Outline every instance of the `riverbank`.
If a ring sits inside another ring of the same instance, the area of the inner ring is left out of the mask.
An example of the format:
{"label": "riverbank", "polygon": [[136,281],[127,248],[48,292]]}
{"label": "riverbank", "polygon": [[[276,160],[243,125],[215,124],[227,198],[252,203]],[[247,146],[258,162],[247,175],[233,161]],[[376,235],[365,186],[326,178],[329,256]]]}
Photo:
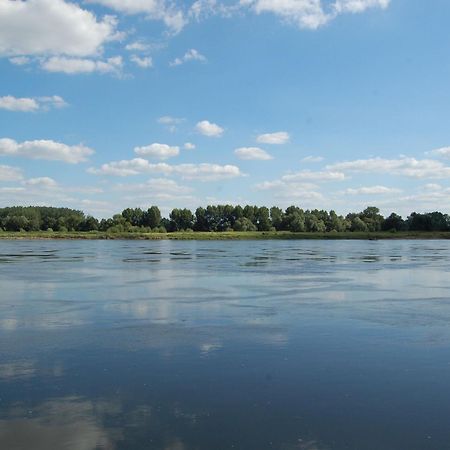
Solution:
{"label": "riverbank", "polygon": [[385,239],[450,239],[450,232],[331,232],[325,233],[303,232],[296,233],[287,231],[251,232],[191,232],[155,233],[125,232],[121,233],[95,232],[45,232],[0,232],[0,240],[53,239],[60,239],[73,240],[77,239],[86,240],[195,240],[273,240],[326,239],[336,240],[341,239],[372,240]]}

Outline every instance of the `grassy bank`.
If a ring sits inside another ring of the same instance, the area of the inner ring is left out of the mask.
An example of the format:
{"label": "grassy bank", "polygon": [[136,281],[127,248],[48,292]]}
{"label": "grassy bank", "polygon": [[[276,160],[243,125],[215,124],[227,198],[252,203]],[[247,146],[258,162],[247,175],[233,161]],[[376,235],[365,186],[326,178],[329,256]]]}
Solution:
{"label": "grassy bank", "polygon": [[140,233],[130,232],[118,233],[96,232],[0,232],[0,239],[12,240],[39,239],[82,239],[86,240],[93,239],[106,240],[104,239],[119,240],[221,240],[273,240],[280,239],[285,240],[294,239],[356,239],[363,240],[386,239],[450,239],[450,232],[345,232],[315,233],[311,232],[297,233],[280,231],[278,232],[186,232],[164,233]]}

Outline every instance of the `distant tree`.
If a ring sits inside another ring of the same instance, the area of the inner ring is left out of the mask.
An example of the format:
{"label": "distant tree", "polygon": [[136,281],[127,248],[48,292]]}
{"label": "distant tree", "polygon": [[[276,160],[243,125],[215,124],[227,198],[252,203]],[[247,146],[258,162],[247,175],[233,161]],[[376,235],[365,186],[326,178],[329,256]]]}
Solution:
{"label": "distant tree", "polygon": [[406,229],[407,225],[400,215],[399,215],[395,213],[391,213],[391,215],[384,220],[382,224],[382,230],[385,231],[389,231],[393,230],[398,231],[402,231]]}
{"label": "distant tree", "polygon": [[284,213],[281,208],[277,207],[271,207],[270,210],[270,217],[272,225],[276,230],[281,230],[284,216]]}
{"label": "distant tree", "polygon": [[257,231],[257,227],[251,222],[251,220],[246,217],[243,217],[235,221],[234,228],[233,226],[234,231]]}
{"label": "distant tree", "polygon": [[180,231],[185,230],[192,229],[194,224],[194,217],[192,213],[189,209],[176,209],[178,208],[172,210],[170,214],[171,226],[172,231]]}
{"label": "distant tree", "polygon": [[161,224],[161,214],[160,209],[156,206],[151,206],[146,212],[143,216],[143,225],[149,227],[153,229],[159,227]]}

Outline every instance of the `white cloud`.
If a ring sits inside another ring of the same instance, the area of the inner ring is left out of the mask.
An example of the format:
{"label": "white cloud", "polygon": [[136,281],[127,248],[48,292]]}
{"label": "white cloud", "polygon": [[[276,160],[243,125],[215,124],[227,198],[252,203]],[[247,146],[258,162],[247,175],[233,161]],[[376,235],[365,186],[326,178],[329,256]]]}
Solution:
{"label": "white cloud", "polygon": [[51,107],[56,108],[61,108],[68,105],[60,96],[41,97],[33,98],[18,98],[11,96],[5,96],[0,98],[0,109],[4,109],[9,111],[30,112],[34,112],[40,110],[45,110]]}
{"label": "white cloud", "polygon": [[151,46],[150,45],[140,41],[135,41],[125,46],[125,49],[129,51],[133,51],[140,52],[140,51],[145,52],[150,50],[151,48]]}
{"label": "white cloud", "polygon": [[337,171],[326,170],[324,171],[316,171],[304,170],[298,172],[284,175],[282,178],[283,181],[302,181],[304,180],[320,182],[321,181],[341,181],[347,179],[344,173]]}
{"label": "white cloud", "polygon": [[300,161],[307,163],[316,163],[321,162],[325,159],[323,157],[319,156],[306,156]]}
{"label": "white cloud", "polygon": [[23,157],[31,159],[38,159],[60,161],[72,164],[76,164],[87,160],[89,156],[95,152],[91,149],[81,144],[72,146],[50,140],[42,140],[26,141],[22,143],[18,143],[11,139],[4,138],[0,140],[0,155],[7,156],[14,156]]}
{"label": "white cloud", "polygon": [[377,7],[385,9],[389,6],[391,0],[336,0],[334,7],[335,10],[338,14],[343,13],[359,13],[363,12],[368,9]]}
{"label": "white cloud", "polygon": [[241,0],[241,3],[252,7],[257,14],[264,13],[272,13],[291,23],[295,24],[301,28],[316,29],[326,24],[330,19],[324,10],[322,6],[321,0]]}
{"label": "white cloud", "polygon": [[427,152],[427,154],[439,156],[439,157],[450,158],[450,147],[444,147],[429,151],[431,152]]}
{"label": "white cloud", "polygon": [[148,56],[144,57],[140,57],[136,55],[132,55],[130,58],[131,61],[141,68],[150,68],[153,66],[153,62],[151,57]]}
{"label": "white cloud", "polygon": [[0,181],[18,181],[22,179],[23,179],[22,170],[16,167],[13,167],[5,165],[0,165]]}
{"label": "white cloud", "polygon": [[286,144],[290,139],[290,134],[284,131],[279,131],[281,132],[268,133],[257,136],[257,142],[267,144],[277,145]]}
{"label": "white cloud", "polygon": [[180,175],[183,179],[205,181],[212,181],[238,177],[243,175],[238,167],[233,165],[220,165],[207,163],[197,164],[189,164],[171,165],[164,163],[151,164],[147,160],[140,158],[135,158],[131,160],[125,160],[112,162],[102,165],[99,169],[93,168],[88,169],[89,173],[97,175],[129,176],[148,173],[152,173],[168,175]]}
{"label": "white cloud", "polygon": [[[136,199],[148,199],[160,201],[182,200],[187,201],[194,200],[190,193],[194,190],[190,187],[178,184],[176,181],[165,178],[154,178],[143,183],[131,184],[118,184],[114,186],[114,190],[124,194],[123,200],[129,202],[133,201],[136,205]],[[146,200],[146,205],[150,200]]]}
{"label": "white cloud", "polygon": [[112,57],[103,61],[84,58],[73,58],[54,56],[41,62],[41,68],[49,72],[60,72],[68,74],[90,73],[94,72],[119,74],[123,65],[123,61],[121,56]]}
{"label": "white cloud", "polygon": [[31,98],[18,98],[11,96],[0,97],[0,109],[4,109],[10,111],[31,112],[39,110],[39,104],[35,99]]}
{"label": "white cloud", "polygon": [[194,150],[196,148],[195,144],[188,142],[186,142],[183,147],[186,150]]}
{"label": "white cloud", "polygon": [[170,146],[166,144],[154,143],[147,146],[137,147],[134,150],[137,155],[144,157],[152,157],[164,160],[169,158],[174,157],[179,155],[179,146]]}
{"label": "white cloud", "polygon": [[18,56],[10,58],[9,57],[9,61],[13,64],[19,66],[25,65],[30,63],[31,62],[31,58],[24,56]]}
{"label": "white cloud", "polygon": [[157,122],[163,125],[167,128],[167,130],[173,133],[177,131],[177,125],[178,125],[184,122],[185,120],[184,118],[180,118],[169,116],[163,116],[159,118],[158,117]]}
{"label": "white cloud", "polygon": [[218,125],[214,123],[212,123],[207,120],[199,121],[196,125],[196,130],[201,134],[205,136],[212,137],[219,137],[223,135],[224,129]]}
{"label": "white cloud", "polygon": [[186,23],[183,12],[164,0],[86,0],[90,3],[97,3],[122,13],[131,15],[140,14],[146,15],[148,19],[155,20],[160,20],[164,22],[166,26],[176,33],[182,30]]}
{"label": "white cloud", "polygon": [[104,17],[101,21],[97,20],[93,13],[83,9],[77,3],[70,3],[63,0],[29,0],[25,1],[4,0],[0,1],[0,54],[8,56],[15,56],[60,54],[80,57],[99,54],[102,50],[104,44],[116,38],[116,20],[110,16]]}
{"label": "white cloud", "polygon": [[34,178],[26,180],[24,184],[28,186],[29,186],[48,189],[51,188],[55,188],[58,186],[57,182],[53,179],[49,177],[37,177],[39,178]]}
{"label": "white cloud", "polygon": [[207,60],[205,56],[200,53],[195,49],[190,49],[181,57],[176,58],[171,62],[169,64],[171,67],[178,66],[190,61],[199,61],[204,62]]}
{"label": "white cloud", "polygon": [[161,124],[168,125],[174,125],[182,123],[185,119],[181,118],[178,118],[170,116],[162,116],[157,119],[157,122]]}
{"label": "white cloud", "polygon": [[234,152],[237,157],[243,160],[270,160],[274,158],[264,150],[260,148],[256,147],[242,147],[241,148],[237,148]]}
{"label": "white cloud", "polygon": [[286,205],[290,204],[294,201],[301,201],[303,206],[316,208],[325,201],[325,199],[322,193],[318,191],[318,186],[311,183],[305,183],[291,182],[280,180],[273,181],[268,181],[255,185],[256,190],[261,191],[269,191],[273,192],[274,198],[278,199],[282,204]]}
{"label": "white cloud", "polygon": [[374,186],[355,188],[349,188],[344,191],[345,194],[354,195],[377,195],[392,194],[396,194],[402,192],[400,189],[386,187],[384,186],[378,185]]}
{"label": "white cloud", "polygon": [[442,162],[430,159],[416,160],[418,159],[407,157],[403,157],[396,159],[387,159],[376,157],[378,158],[363,159],[338,163],[327,166],[327,169],[348,172],[358,172],[379,173],[395,175],[400,175],[412,178],[417,178],[421,179],[426,178],[436,179],[443,178],[450,178],[450,167],[443,164]]}
{"label": "white cloud", "polygon": [[240,0],[241,7],[250,7],[256,14],[267,13],[271,13],[276,15],[287,22],[296,25],[300,28],[315,30],[325,25],[335,18],[339,15],[345,13],[360,13],[365,11],[370,8],[379,8],[386,9],[391,0],[336,0],[332,3],[328,1],[318,0]]}

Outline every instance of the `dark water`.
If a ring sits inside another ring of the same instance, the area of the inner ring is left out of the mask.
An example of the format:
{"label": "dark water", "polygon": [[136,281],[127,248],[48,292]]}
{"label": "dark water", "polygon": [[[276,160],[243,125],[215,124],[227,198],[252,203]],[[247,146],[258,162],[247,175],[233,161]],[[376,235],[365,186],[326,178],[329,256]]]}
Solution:
{"label": "dark water", "polygon": [[450,449],[450,242],[437,241],[159,242],[74,242],[0,242],[0,450],[66,450],[122,449],[201,450],[241,449],[316,450],[333,449],[378,450]]}

